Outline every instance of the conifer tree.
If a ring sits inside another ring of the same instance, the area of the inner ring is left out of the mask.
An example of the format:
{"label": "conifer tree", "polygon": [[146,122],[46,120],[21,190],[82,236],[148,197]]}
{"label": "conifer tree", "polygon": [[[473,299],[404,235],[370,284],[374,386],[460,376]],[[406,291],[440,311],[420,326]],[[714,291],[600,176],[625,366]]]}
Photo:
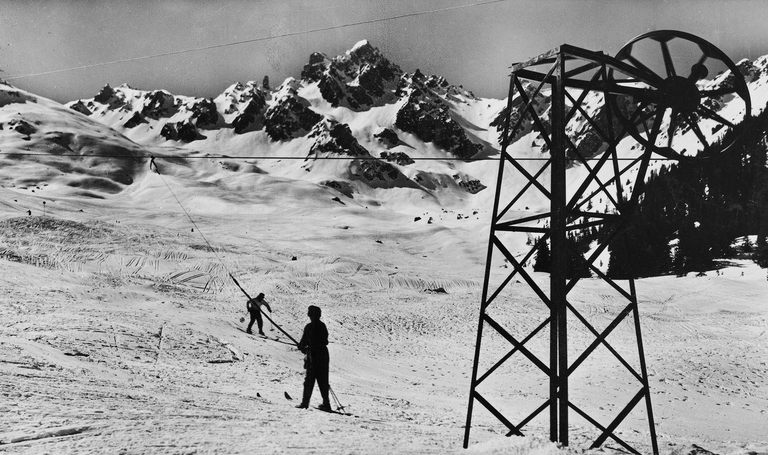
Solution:
{"label": "conifer tree", "polygon": [[609,258],[607,274],[610,278],[621,279],[634,278],[635,274],[631,273],[630,264],[633,259],[631,252],[628,249],[628,243],[626,239],[630,236],[630,232],[622,232],[615,237],[608,247],[609,254]]}
{"label": "conifer tree", "polygon": [[746,253],[750,253],[754,251],[754,247],[748,236],[745,236],[744,241],[742,245],[742,252]]}
{"label": "conifer tree", "polygon": [[568,261],[566,274],[568,278],[585,278],[591,276],[590,268],[584,255],[589,249],[589,243],[586,238],[580,237],[576,235],[567,236],[566,242],[568,253]]}
{"label": "conifer tree", "polygon": [[551,259],[549,246],[547,241],[543,239],[536,240],[537,250],[533,267],[534,271],[541,272],[550,272],[551,264]]}
{"label": "conifer tree", "polygon": [[768,239],[766,239],[766,236],[758,236],[757,246],[753,255],[753,259],[759,266],[764,268],[768,268]]}

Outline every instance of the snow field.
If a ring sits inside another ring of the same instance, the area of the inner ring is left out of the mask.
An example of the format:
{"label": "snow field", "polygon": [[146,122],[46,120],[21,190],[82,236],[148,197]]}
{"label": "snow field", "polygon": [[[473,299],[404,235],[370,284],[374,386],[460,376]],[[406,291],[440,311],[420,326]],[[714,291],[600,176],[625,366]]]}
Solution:
{"label": "snow field", "polygon": [[[47,264],[3,259],[1,306],[7,324],[0,334],[2,394],[2,442],[50,434],[1,446],[16,453],[109,451],[135,453],[460,453],[481,286],[486,236],[482,222],[451,227],[413,223],[410,217],[393,212],[321,203],[321,196],[274,211],[275,202],[256,198],[229,214],[195,202],[193,190],[177,192],[225,264],[250,293],[265,292],[274,310],[273,319],[296,338],[301,333],[308,304],[321,305],[331,336],[331,384],[353,418],[295,409],[303,379],[301,355],[265,320],[266,340],[242,333],[245,297],[227,280],[226,272],[171,199],[154,183],[145,190],[115,197],[108,202],[64,198],[52,204],[55,218],[25,217],[5,206],[2,244],[13,251],[50,258]],[[767,357],[764,277],[749,262],[736,262],[721,276],[646,279],[638,282],[642,326],[662,454],[694,443],[721,453],[748,453],[768,446],[762,434],[768,420],[768,387],[763,374]],[[600,351],[573,376],[573,396],[608,422],[635,389],[608,353]],[[514,359],[481,386],[497,397],[512,417],[538,405],[547,387],[531,365]],[[475,406],[471,453],[555,453],[556,448],[544,440],[546,421],[538,417],[528,428],[529,439],[503,438],[501,424]],[[494,315],[515,335],[531,329],[545,317],[542,306],[524,285],[513,281],[494,305]],[[625,303],[597,280],[585,280],[573,292],[572,301],[601,331]],[[642,448],[648,443],[644,414],[633,413],[618,434]],[[608,340],[635,365],[633,327],[623,322]],[[596,436],[589,426],[573,417],[572,446],[585,447]],[[572,322],[572,359],[591,339],[586,330]],[[483,345],[503,355],[510,347],[489,335]],[[530,343],[532,351],[546,359],[546,334]],[[494,280],[509,272],[499,263]],[[547,275],[535,274],[543,284]]]}

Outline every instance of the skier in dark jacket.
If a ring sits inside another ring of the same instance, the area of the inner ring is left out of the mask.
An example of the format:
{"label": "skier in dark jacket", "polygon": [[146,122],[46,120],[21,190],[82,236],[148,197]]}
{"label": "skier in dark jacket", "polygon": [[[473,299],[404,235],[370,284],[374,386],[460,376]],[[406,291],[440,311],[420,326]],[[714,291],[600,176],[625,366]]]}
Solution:
{"label": "skier in dark jacket", "polygon": [[332,411],[329,399],[329,384],[328,380],[329,366],[329,355],[327,347],[328,341],[328,332],[324,323],[320,321],[321,309],[313,305],[308,307],[308,316],[311,322],[305,326],[302,337],[299,343],[299,348],[305,355],[304,366],[306,370],[302,401],[297,408],[307,408],[313,391],[316,380],[324,403],[317,408],[326,411]]}
{"label": "skier in dark jacket", "polygon": [[248,334],[252,334],[252,326],[256,320],[260,336],[266,336],[262,330],[263,324],[261,313],[261,306],[264,306],[271,313],[271,309],[268,303],[264,299],[264,293],[259,293],[257,297],[248,301],[246,307],[250,314],[250,322],[246,331]]}

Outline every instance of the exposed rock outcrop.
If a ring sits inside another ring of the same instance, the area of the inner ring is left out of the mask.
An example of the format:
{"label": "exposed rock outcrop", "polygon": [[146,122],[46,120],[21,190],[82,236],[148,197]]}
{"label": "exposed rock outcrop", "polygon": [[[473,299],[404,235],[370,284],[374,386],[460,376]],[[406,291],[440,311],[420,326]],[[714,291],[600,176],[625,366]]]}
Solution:
{"label": "exposed rock outcrop", "polygon": [[192,142],[206,137],[201,135],[195,125],[188,121],[181,122],[168,122],[163,127],[160,134],[168,140],[176,140],[184,142]]}
{"label": "exposed rock outcrop", "polygon": [[399,143],[399,139],[396,133],[392,129],[386,128],[373,136],[378,139],[380,143],[384,145],[388,148],[393,147]]}
{"label": "exposed rock outcrop", "polygon": [[78,100],[78,101],[74,103],[69,106],[70,108],[87,116],[88,116],[92,113],[91,111],[82,100]]}
{"label": "exposed rock outcrop", "polygon": [[398,91],[407,99],[398,112],[396,117],[395,126],[404,131],[415,135],[425,142],[432,142],[452,155],[462,159],[468,159],[482,150],[482,146],[469,140],[465,131],[451,116],[449,108],[445,102],[425,85],[425,77],[418,71],[412,75],[404,75],[401,79]]}
{"label": "exposed rock outcrop", "polygon": [[297,92],[298,81],[289,78],[280,88],[274,104],[268,108],[265,114],[264,124],[266,132],[273,141],[283,141],[303,135],[322,119],[321,115],[316,113],[309,108],[309,103],[303,98],[299,97]]}
{"label": "exposed rock outcrop", "polygon": [[352,134],[348,125],[340,123],[331,119],[326,118],[315,125],[309,135],[310,138],[314,139],[308,154],[318,156],[322,154],[329,155],[366,156],[371,157],[366,149],[359,144]]}
{"label": "exposed rock outcrop", "polygon": [[410,156],[403,152],[381,152],[380,155],[381,158],[389,162],[394,162],[399,165],[404,166],[414,164],[414,160]]}
{"label": "exposed rock outcrop", "polygon": [[126,128],[133,128],[137,126],[142,123],[147,123],[147,120],[138,112],[134,112],[134,114],[125,122],[123,126]]}

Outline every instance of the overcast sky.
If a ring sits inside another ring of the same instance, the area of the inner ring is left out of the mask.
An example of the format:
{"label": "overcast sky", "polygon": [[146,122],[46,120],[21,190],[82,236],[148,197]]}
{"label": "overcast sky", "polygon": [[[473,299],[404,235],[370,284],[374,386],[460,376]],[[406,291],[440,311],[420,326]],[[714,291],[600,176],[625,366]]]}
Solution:
{"label": "overcast sky", "polygon": [[[714,43],[736,61],[768,54],[768,0],[501,0],[492,3],[392,20],[206,50],[11,80],[14,85],[62,102],[95,95],[102,85],[127,83],[139,89],[166,89],[176,94],[212,97],[235,81],[259,80],[267,74],[275,86],[288,76],[298,77],[311,52],[318,51],[334,57],[362,39],[367,39],[407,72],[420,68],[424,73],[444,75],[451,83],[463,85],[480,96],[505,97],[507,67],[565,42],[614,55],[622,45],[638,34],[657,29],[677,29],[696,34]],[[0,0],[0,74],[3,78],[285,34],[407,14],[486,2],[487,0],[241,0],[192,1],[173,0],[143,1],[22,1]]]}

